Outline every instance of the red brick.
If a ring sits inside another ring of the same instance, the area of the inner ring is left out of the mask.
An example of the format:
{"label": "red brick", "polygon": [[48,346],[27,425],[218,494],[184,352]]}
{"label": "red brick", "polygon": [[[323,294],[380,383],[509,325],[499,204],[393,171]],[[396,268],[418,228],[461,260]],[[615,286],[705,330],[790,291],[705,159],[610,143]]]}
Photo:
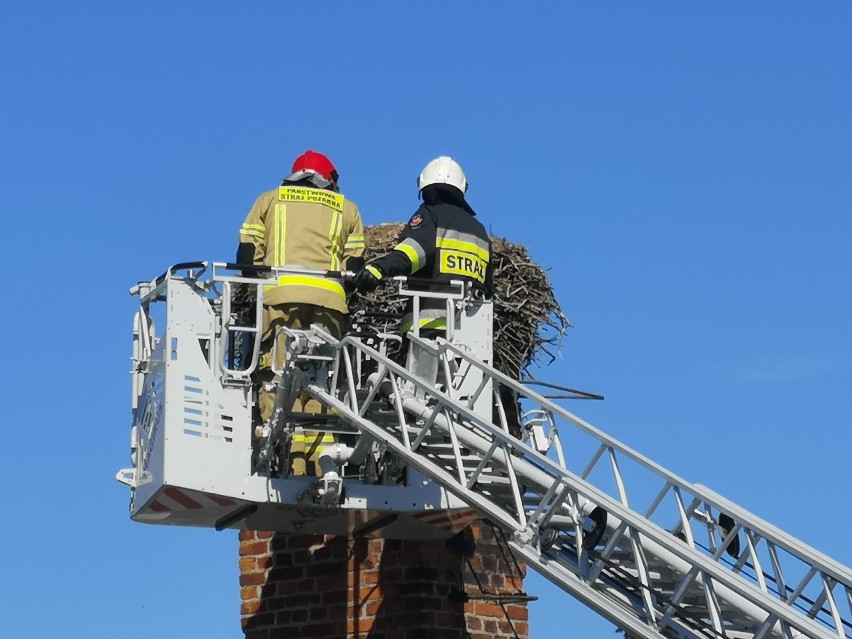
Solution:
{"label": "red brick", "polygon": [[261,613],[263,614],[258,614],[252,617],[251,622],[253,627],[260,628],[269,628],[275,625],[275,618],[274,614],[270,613]]}
{"label": "red brick", "polygon": [[266,555],[269,551],[269,545],[267,541],[249,541],[240,543],[239,552],[240,556]]}
{"label": "red brick", "polygon": [[381,562],[381,555],[368,555],[357,560],[354,553],[347,562],[347,566],[351,569],[357,569],[363,571],[371,570],[377,568]]}
{"label": "red brick", "polygon": [[292,610],[294,615],[302,608],[314,607],[321,604],[321,596],[319,593],[311,592],[307,592],[307,593],[292,595],[287,598],[287,605]]}
{"label": "red brick", "polygon": [[240,586],[254,586],[263,585],[267,583],[266,574],[263,572],[245,572],[240,575]]}
{"label": "red brick", "polygon": [[381,576],[379,572],[370,572],[357,575],[357,580],[353,574],[353,579],[347,581],[350,585],[354,585],[358,584],[363,585],[374,585],[379,583]]}
{"label": "red brick", "polygon": [[285,596],[299,591],[299,584],[293,580],[287,581],[269,582],[267,583],[274,584],[275,590],[275,594],[280,596],[283,595]]}
{"label": "red brick", "polygon": [[528,620],[529,612],[527,606],[514,604],[506,605],[506,612],[510,619],[515,620]]}
{"label": "red brick", "polygon": [[323,592],[330,591],[339,591],[346,592],[353,584],[352,580],[347,577],[345,580],[334,576],[323,576],[315,579],[315,588],[319,591]]}
{"label": "red brick", "polygon": [[277,612],[276,619],[276,626],[285,626],[291,622],[291,610],[285,609]]}
{"label": "red brick", "polygon": [[[291,639],[298,634],[293,631],[298,629],[298,626],[285,625],[283,626],[277,624],[277,627],[270,629],[268,639]],[[306,637],[309,635],[302,635]]]}
{"label": "red brick", "polygon": [[357,601],[362,602],[383,598],[383,594],[378,588],[374,587],[360,587],[357,592]]}
{"label": "red brick", "polygon": [[304,574],[304,569],[301,565],[294,567],[276,567],[269,570],[268,577],[269,583],[273,582],[284,581],[292,579],[301,579]]}
{"label": "red brick", "polygon": [[308,624],[302,625],[299,629],[299,636],[306,637],[336,637],[340,635],[341,631],[337,629],[337,624],[331,623],[327,623],[323,624]]}
{"label": "red brick", "polygon": [[277,552],[266,556],[273,565],[277,566],[281,566],[288,567],[293,565],[293,555],[282,552]]}
{"label": "red brick", "polygon": [[371,632],[374,626],[374,620],[361,618],[356,619],[347,619],[346,626],[346,633],[350,636],[357,636],[358,634]]}
{"label": "red brick", "polygon": [[522,591],[523,587],[523,577],[519,575],[514,575],[511,577],[506,579],[506,590],[512,590],[518,592]]}
{"label": "red brick", "polygon": [[500,568],[498,560],[492,556],[484,556],[482,559],[482,565],[484,570],[488,572],[496,571]]}
{"label": "red brick", "polygon": [[345,590],[334,590],[332,591],[321,591],[321,603],[328,607],[338,608],[346,605],[348,599],[349,591]]}
{"label": "red brick", "polygon": [[243,601],[241,605],[241,615],[253,615],[259,611],[262,605],[261,601],[257,600],[250,600],[246,601]]}
{"label": "red brick", "polygon": [[264,596],[263,604],[265,610],[273,612],[279,611],[287,607],[287,603],[285,598],[281,597],[274,597]]}
{"label": "red brick", "polygon": [[260,589],[255,586],[248,586],[240,588],[241,599],[244,601],[258,598]]}
{"label": "red brick", "polygon": [[327,619],[329,615],[329,606],[316,606],[309,609],[309,620],[314,621],[318,621]]}
{"label": "red brick", "polygon": [[460,627],[464,621],[464,614],[460,611],[443,611],[435,613],[434,618],[434,622],[437,627],[450,628]]}
{"label": "red brick", "polygon": [[366,604],[363,609],[361,617],[372,617],[376,615],[383,606],[384,600],[382,599],[376,599],[365,602]]}

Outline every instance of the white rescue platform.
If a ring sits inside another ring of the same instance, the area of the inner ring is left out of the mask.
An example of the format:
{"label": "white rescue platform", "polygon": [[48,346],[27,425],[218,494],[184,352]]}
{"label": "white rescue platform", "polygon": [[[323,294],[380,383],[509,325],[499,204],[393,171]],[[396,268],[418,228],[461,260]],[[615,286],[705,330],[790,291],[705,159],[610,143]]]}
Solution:
{"label": "white rescue platform", "polygon": [[[405,479],[393,478],[380,442],[362,442],[358,467],[351,462],[343,468],[343,492],[332,508],[319,499],[317,477],[276,477],[252,471],[257,446],[252,419],[255,402],[251,376],[257,366],[263,285],[273,280],[239,276],[225,264],[199,262],[176,265],[151,282],[142,283],[130,290],[141,299],[134,321],[131,453],[132,467],[119,471],[117,479],[131,487],[130,518],[143,523],[204,527],[257,529],[305,534],[380,535],[392,538],[429,539],[447,537],[462,529],[478,516],[465,502],[413,468],[398,469]],[[490,346],[490,304],[483,304],[475,327],[480,357]],[[359,431],[330,419],[326,428],[354,448],[362,438]],[[249,316],[235,312],[234,296],[252,297]],[[236,352],[235,338],[244,340],[242,352]]]}

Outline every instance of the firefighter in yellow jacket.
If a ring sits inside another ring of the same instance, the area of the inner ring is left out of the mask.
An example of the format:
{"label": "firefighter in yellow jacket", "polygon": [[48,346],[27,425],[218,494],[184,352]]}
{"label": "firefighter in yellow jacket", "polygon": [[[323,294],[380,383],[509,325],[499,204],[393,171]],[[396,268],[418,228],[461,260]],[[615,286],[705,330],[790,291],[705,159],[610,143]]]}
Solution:
{"label": "firefighter in yellow jacket", "polygon": [[[237,263],[322,271],[358,270],[363,266],[365,246],[363,223],[357,206],[338,191],[338,172],[328,156],[308,149],[294,161],[291,172],[279,188],[261,194],[254,203],[240,230],[240,242],[237,254]],[[264,290],[264,321],[261,345],[260,386],[258,393],[260,416],[265,423],[272,413],[277,379],[271,369],[270,359],[276,335],[279,342],[276,351],[281,360],[285,351],[284,334],[278,331],[280,326],[307,330],[313,323],[336,338],[341,336],[348,312],[346,291],[341,281],[312,275],[286,274],[278,278],[277,284]],[[332,434],[296,428],[291,448],[292,474],[306,475],[306,461],[314,461],[323,447],[334,442]],[[323,409],[317,402],[302,395],[292,408],[296,412],[319,415]],[[278,361],[275,368],[281,370],[283,361]]]}

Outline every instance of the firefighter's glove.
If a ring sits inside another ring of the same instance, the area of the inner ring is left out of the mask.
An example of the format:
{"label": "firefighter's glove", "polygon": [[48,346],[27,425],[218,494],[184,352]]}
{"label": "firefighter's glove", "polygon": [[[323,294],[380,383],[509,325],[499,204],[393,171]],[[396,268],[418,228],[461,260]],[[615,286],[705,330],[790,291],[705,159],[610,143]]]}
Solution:
{"label": "firefighter's glove", "polygon": [[364,294],[374,291],[380,284],[382,276],[381,272],[376,268],[372,266],[367,266],[359,271],[356,275],[354,280],[355,288],[359,293]]}

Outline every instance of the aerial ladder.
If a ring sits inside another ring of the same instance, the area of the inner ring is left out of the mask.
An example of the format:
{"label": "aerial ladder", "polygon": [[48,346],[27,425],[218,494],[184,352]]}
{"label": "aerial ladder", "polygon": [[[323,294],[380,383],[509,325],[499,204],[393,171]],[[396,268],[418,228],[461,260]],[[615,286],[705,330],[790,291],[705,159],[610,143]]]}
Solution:
{"label": "aerial ladder", "polygon": [[[131,289],[141,300],[134,322],[131,465],[116,476],[131,488],[131,518],[146,523],[421,539],[439,539],[454,535],[475,519],[484,519],[503,530],[514,553],[534,570],[621,628],[628,637],[695,639],[795,639],[852,639],[852,571],[705,487],[688,482],[574,415],[557,402],[564,398],[589,398],[593,395],[549,384],[511,379],[492,367],[492,304],[458,281],[450,293],[425,292],[411,280],[398,278],[399,295],[409,297],[415,325],[422,299],[440,296],[448,306],[446,335],[429,340],[414,330],[404,337],[371,329],[370,316],[359,318],[354,330],[338,339],[317,328],[288,332],[285,366],[279,371],[276,408],[268,422],[257,427],[252,376],[258,365],[263,291],[284,269],[248,274],[238,265],[201,261],[176,265],[159,277]],[[334,432],[337,440],[320,454],[320,477],[287,477],[288,439],[307,418],[315,429]],[[323,416],[301,416],[286,409],[297,392],[317,399],[327,410]]]}

